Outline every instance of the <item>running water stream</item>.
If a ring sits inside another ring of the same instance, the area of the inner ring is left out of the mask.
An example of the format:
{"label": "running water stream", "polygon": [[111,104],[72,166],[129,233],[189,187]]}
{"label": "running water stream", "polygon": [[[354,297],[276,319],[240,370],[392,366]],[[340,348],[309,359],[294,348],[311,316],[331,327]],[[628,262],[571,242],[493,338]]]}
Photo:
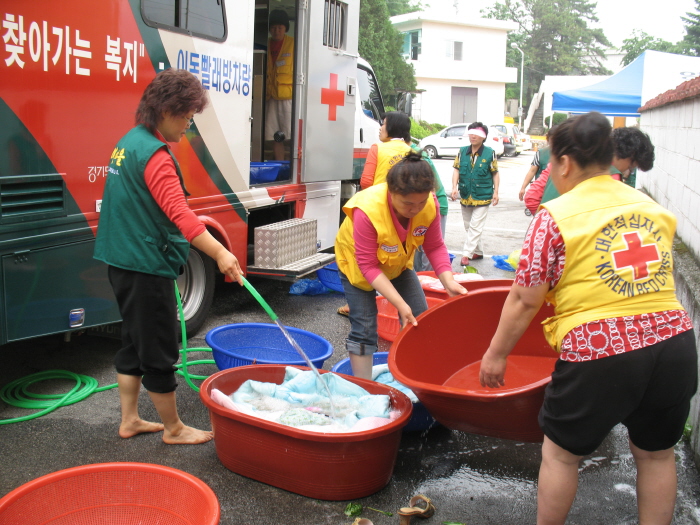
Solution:
{"label": "running water stream", "polygon": [[297,352],[301,355],[308,367],[312,370],[316,377],[318,382],[323,385],[328,395],[331,412],[331,419],[335,419],[336,415],[335,407],[332,398],[332,394],[328,385],[325,381],[323,381],[318,370],[308,357],[306,354],[289,332],[277,318],[273,321],[280,329],[287,340]]}
{"label": "running water stream", "polygon": [[268,314],[271,319],[280,329],[287,340],[303,359],[307,365],[314,373],[318,382],[322,384],[327,392],[331,411],[331,419],[335,419],[336,415],[335,406],[332,399],[332,395],[329,386],[322,379],[320,374],[301,347],[281,323],[278,317],[268,304],[249,282],[243,277],[243,286],[249,291]]}

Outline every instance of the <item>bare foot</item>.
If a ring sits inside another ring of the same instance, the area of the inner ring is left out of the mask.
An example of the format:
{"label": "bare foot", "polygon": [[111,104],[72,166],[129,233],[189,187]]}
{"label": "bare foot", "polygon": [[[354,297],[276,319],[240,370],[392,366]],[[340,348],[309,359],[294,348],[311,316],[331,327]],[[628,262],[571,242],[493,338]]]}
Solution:
{"label": "bare foot", "polygon": [[129,438],[141,433],[146,433],[159,432],[164,430],[164,425],[161,423],[155,423],[139,419],[128,423],[122,422],[119,429],[119,435],[123,438]]}
{"label": "bare foot", "polygon": [[166,429],[163,435],[163,441],[167,444],[198,444],[205,443],[213,439],[214,436],[212,431],[205,431],[197,429],[184,425],[183,425],[177,434],[170,432]]}

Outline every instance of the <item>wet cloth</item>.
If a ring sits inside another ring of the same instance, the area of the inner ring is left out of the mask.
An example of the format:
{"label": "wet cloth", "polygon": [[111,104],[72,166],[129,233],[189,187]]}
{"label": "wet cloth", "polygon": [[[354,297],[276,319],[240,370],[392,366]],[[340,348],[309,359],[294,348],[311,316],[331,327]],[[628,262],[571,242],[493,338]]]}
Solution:
{"label": "wet cloth", "polygon": [[[279,384],[247,380],[229,397],[235,407],[242,412],[275,421],[302,428],[308,425],[319,425],[321,420],[316,416],[331,413],[327,392],[317,379],[313,372],[287,366],[283,382]],[[372,395],[363,388],[335,374],[321,374],[321,380],[329,387],[336,412],[336,419],[329,424],[323,423],[318,431],[327,432],[349,432],[362,418],[381,418],[390,423],[390,401],[388,395]],[[302,413],[298,409],[308,410],[309,417]]]}
{"label": "wet cloth", "polygon": [[374,365],[372,369],[372,380],[394,388],[400,391],[408,396],[412,403],[418,403],[418,398],[409,388],[395,380],[395,379],[389,370],[388,364],[381,364],[379,365]]}

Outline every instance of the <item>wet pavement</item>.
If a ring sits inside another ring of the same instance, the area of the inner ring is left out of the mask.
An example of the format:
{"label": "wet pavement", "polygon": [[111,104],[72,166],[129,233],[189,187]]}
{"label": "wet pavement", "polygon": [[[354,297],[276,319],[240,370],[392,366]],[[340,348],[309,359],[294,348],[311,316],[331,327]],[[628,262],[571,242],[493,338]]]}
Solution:
{"label": "wet pavement", "polygon": [[[353,519],[343,513],[348,502],[318,501],[248,479],[226,469],[218,460],[213,443],[195,446],[165,446],[156,433],[125,440],[118,438],[119,406],[117,390],[106,390],[32,421],[0,426],[0,496],[33,479],[60,469],[86,464],[119,461],[156,463],[183,470],[203,480],[215,491],[221,505],[221,525],[256,524],[351,524]],[[541,445],[489,438],[437,427],[425,432],[403,434],[391,482],[377,493],[356,501],[365,507],[362,516],[378,525],[399,523],[396,511],[418,492],[430,497],[438,510],[430,520],[412,520],[427,525],[449,522],[479,525],[535,523],[536,487]],[[624,429],[618,426],[595,453],[585,458],[581,466],[579,490],[567,524],[636,524],[635,473]],[[112,338],[83,334],[66,342],[59,336],[0,346],[0,385],[41,370],[64,369],[96,378],[101,386],[115,382],[111,361],[119,343]],[[350,323],[334,311],[344,303],[343,295],[289,296],[289,283],[251,278],[252,283],[284,323],[321,335],[335,347],[335,353],[322,367],[328,369],[345,357],[344,342]],[[501,203],[490,211],[484,239],[486,255],[506,255],[518,247],[529,222],[516,195],[533,153],[501,162]],[[217,290],[214,307],[205,327],[187,345],[192,348],[205,346],[204,335],[214,327],[236,322],[270,322],[253,297],[236,285],[220,285]],[[700,478],[687,442],[677,445],[679,484],[674,524],[700,524]],[[183,421],[193,426],[209,428],[209,416],[198,396],[181,378],[177,401]],[[451,203],[447,236],[448,249],[458,255],[453,268],[457,269],[464,233],[458,203]],[[512,274],[495,268],[489,256],[473,264],[488,278],[512,278]],[[71,380],[39,384],[35,389],[64,393],[73,386]],[[10,407],[0,400],[0,420],[25,415],[32,411]],[[436,161],[447,188],[451,183],[451,160]],[[158,419],[145,392],[141,401],[143,418]],[[194,373],[210,374],[217,370],[212,364],[198,367]],[[380,350],[389,350],[389,343],[380,339]],[[394,513],[390,518],[368,507]],[[426,359],[439,359],[439,355],[426,354]]]}

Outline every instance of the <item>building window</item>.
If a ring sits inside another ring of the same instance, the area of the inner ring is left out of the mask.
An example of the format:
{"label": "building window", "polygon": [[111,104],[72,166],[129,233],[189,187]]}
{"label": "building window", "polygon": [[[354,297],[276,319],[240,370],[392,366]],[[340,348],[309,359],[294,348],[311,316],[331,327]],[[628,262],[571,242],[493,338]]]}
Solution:
{"label": "building window", "polygon": [[403,33],[404,41],[402,53],[405,59],[410,60],[417,60],[421,52],[421,29]]}
{"label": "building window", "polygon": [[331,48],[340,49],[345,49],[346,42],[347,4],[336,0],[325,0],[324,11],[324,22],[323,45]]}
{"label": "building window", "polygon": [[446,43],[446,57],[458,61],[462,61],[463,42],[459,41],[455,41],[447,40]]}

